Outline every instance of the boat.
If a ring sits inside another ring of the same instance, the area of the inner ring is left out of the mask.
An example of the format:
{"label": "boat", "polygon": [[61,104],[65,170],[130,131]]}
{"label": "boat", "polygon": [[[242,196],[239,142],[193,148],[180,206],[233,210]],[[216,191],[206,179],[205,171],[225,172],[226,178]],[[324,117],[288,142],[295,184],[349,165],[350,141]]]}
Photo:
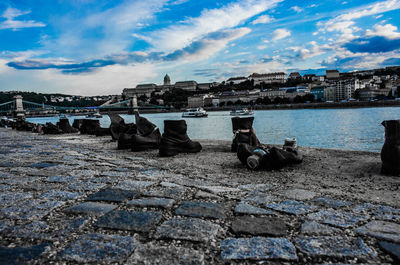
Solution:
{"label": "boat", "polygon": [[96,112],[91,112],[93,113],[88,113],[86,116],[86,118],[102,118],[102,115],[100,113]]}
{"label": "boat", "polygon": [[202,108],[189,108],[188,110],[187,108],[185,112],[183,112],[182,117],[186,118],[191,117],[197,117],[195,118],[202,117],[207,117],[208,115],[206,111]]}
{"label": "boat", "polygon": [[237,109],[232,109],[230,113],[231,116],[239,116],[250,115],[254,115],[254,112],[253,111],[246,108],[241,108]]}

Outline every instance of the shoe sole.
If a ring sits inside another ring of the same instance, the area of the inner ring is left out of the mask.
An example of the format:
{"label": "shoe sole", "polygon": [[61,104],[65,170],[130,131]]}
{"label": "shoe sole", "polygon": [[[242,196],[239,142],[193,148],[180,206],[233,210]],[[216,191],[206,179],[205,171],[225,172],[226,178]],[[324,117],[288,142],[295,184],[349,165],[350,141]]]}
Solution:
{"label": "shoe sole", "polygon": [[166,149],[159,149],[159,155],[163,157],[174,156],[179,154],[180,153],[196,153],[201,151],[199,150],[188,149],[180,148],[170,148]]}

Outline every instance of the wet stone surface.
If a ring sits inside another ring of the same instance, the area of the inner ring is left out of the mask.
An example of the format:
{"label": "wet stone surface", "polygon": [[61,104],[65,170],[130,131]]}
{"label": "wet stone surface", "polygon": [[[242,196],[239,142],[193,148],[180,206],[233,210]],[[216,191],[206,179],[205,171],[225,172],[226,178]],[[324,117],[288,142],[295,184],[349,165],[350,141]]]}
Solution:
{"label": "wet stone surface", "polygon": [[365,215],[372,215],[379,219],[386,220],[400,220],[400,209],[397,209],[389,206],[379,205],[375,205],[370,203],[366,203],[355,207],[354,210],[355,212],[364,214]]}
{"label": "wet stone surface", "polygon": [[90,215],[102,215],[115,209],[117,206],[111,204],[99,203],[90,202],[87,202],[69,207],[63,211],[70,213],[81,214],[79,213]]}
{"label": "wet stone surface", "polygon": [[374,250],[366,246],[366,245],[361,238],[349,238],[337,236],[335,237],[322,236],[320,237],[298,238],[295,241],[296,247],[302,252],[313,257],[322,256],[327,256],[339,258],[348,257],[355,257],[359,258],[364,257],[373,257],[377,255]]}
{"label": "wet stone surface", "polygon": [[372,221],[366,224],[367,225],[362,226],[355,230],[355,232],[362,235],[366,235],[374,237],[385,240],[392,241],[398,243],[400,243],[400,224],[392,223],[393,222],[379,221]]}
{"label": "wet stone surface", "polygon": [[243,214],[262,215],[276,215],[276,212],[275,212],[265,209],[258,207],[253,206],[243,202],[239,202],[241,203],[238,203],[234,210],[235,213],[239,214]]}
{"label": "wet stone surface", "polygon": [[175,199],[183,197],[186,191],[186,189],[182,187],[170,187],[166,188],[152,189],[148,191],[143,193],[143,195],[151,197],[162,197]]}
{"label": "wet stone surface", "polygon": [[42,244],[30,246],[31,247],[6,247],[0,246],[0,264],[4,265],[13,264],[23,264],[31,260],[33,260],[39,257],[46,249],[47,248],[51,246],[51,244],[47,243],[42,243]]}
{"label": "wet stone surface", "polygon": [[299,201],[287,200],[289,201],[284,201],[280,203],[275,203],[265,204],[265,207],[278,211],[296,215],[300,215],[312,212],[318,209],[318,207],[311,205]]}
{"label": "wet stone surface", "polygon": [[285,238],[273,238],[256,237],[252,238],[232,238],[226,239],[221,242],[221,256],[223,260],[263,260],[276,259],[287,260],[292,261],[297,260],[296,250],[294,246],[290,241]]}
{"label": "wet stone surface", "polygon": [[129,265],[131,264],[144,265],[157,264],[161,265],[166,264],[194,265],[200,265],[204,264],[204,255],[199,251],[193,250],[188,248],[171,246],[168,247],[158,246],[150,243],[145,245],[141,245],[137,247],[133,255],[129,258],[125,264]]}
{"label": "wet stone surface", "polygon": [[285,223],[282,219],[275,217],[256,217],[242,216],[240,217],[236,217],[233,221],[231,227],[232,231],[236,234],[244,234],[259,235],[282,236],[286,235],[288,229]]}
{"label": "wet stone surface", "polygon": [[300,189],[290,189],[292,190],[287,190],[280,194],[289,199],[298,200],[308,200],[313,198],[318,194],[316,193],[311,191]]}
{"label": "wet stone surface", "polygon": [[65,202],[57,201],[52,201],[32,199],[31,200],[23,201],[18,202],[6,208],[0,209],[0,216],[4,218],[14,219],[31,220],[39,219],[45,216],[51,211],[56,208],[63,205]]}
{"label": "wet stone surface", "polygon": [[118,189],[131,190],[136,190],[144,188],[151,186],[155,184],[155,182],[149,181],[140,181],[126,180],[119,183],[119,184],[114,187]]}
{"label": "wet stone surface", "polygon": [[140,212],[118,211],[111,211],[100,218],[95,224],[98,227],[114,229],[123,230],[131,230],[141,232],[148,232],[154,228],[156,224],[160,222],[162,215],[160,212]]}
{"label": "wet stone surface", "polygon": [[135,197],[139,194],[137,191],[133,191],[108,188],[110,189],[104,189],[97,192],[88,196],[86,200],[91,201],[99,201],[118,202],[123,202],[123,201],[131,199]]}
{"label": "wet stone surface", "polygon": [[330,198],[324,197],[320,197],[312,200],[312,202],[313,204],[323,206],[329,208],[334,208],[334,209],[342,207],[351,205],[351,202],[339,200],[337,200]]}
{"label": "wet stone surface", "polygon": [[400,262],[400,244],[397,244],[385,241],[380,241],[379,243],[379,247],[388,253],[389,253],[394,256],[395,259],[399,262]]}
{"label": "wet stone surface", "polygon": [[79,239],[72,243],[58,254],[59,260],[74,261],[84,263],[100,261],[108,263],[115,262],[126,259],[133,251],[135,247],[135,241],[132,237],[115,235],[90,234],[80,236]]}
{"label": "wet stone surface", "polygon": [[368,216],[356,214],[354,214],[350,212],[344,212],[333,210],[327,210],[325,211],[321,211],[307,215],[307,218],[312,220],[322,222],[320,223],[330,224],[335,226],[344,228],[353,227],[360,222],[368,220]]}
{"label": "wet stone surface", "polygon": [[302,224],[301,228],[301,232],[302,234],[313,235],[329,235],[337,233],[339,233],[341,230],[330,226],[318,223],[314,221],[306,221]]}
{"label": "wet stone surface", "polygon": [[206,217],[210,218],[221,219],[225,218],[224,207],[225,206],[220,204],[214,203],[205,202],[193,201],[184,201],[186,202],[182,202],[182,203],[176,211],[176,214],[185,216],[198,217]]}
{"label": "wet stone surface", "polygon": [[209,241],[215,237],[220,229],[220,226],[215,224],[211,222],[195,218],[177,218],[170,220],[166,221],[159,226],[155,235],[156,238],[163,238],[180,239],[194,241],[205,242]]}
{"label": "wet stone surface", "polygon": [[127,205],[137,206],[146,207],[156,207],[167,208],[171,208],[175,201],[173,199],[161,198],[143,198],[141,199],[134,199],[128,202],[127,201]]}

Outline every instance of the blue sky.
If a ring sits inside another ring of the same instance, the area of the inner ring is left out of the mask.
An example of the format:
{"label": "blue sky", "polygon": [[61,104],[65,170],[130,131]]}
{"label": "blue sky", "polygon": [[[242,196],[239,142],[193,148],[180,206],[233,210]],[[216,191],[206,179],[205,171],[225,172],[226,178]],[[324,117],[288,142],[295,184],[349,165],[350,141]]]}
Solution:
{"label": "blue sky", "polygon": [[0,2],[0,91],[17,90],[74,94],[79,95],[100,95],[119,94],[125,87],[134,87],[140,83],[161,83],[164,75],[168,73],[172,81],[193,80],[200,82],[223,81],[233,76],[246,76],[254,72],[263,73],[279,71],[323,74],[327,68],[345,71],[368,69],[400,64],[400,0],[373,1],[359,0],[302,1],[266,0],[221,1],[199,0],[122,0],[104,1],[82,0],[4,0]]}

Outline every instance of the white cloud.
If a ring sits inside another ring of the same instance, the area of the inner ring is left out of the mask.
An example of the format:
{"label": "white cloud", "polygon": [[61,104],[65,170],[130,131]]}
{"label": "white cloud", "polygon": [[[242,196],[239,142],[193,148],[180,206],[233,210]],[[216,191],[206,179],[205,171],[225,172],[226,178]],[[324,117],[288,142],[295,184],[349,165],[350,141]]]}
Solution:
{"label": "white cloud", "polygon": [[154,39],[153,44],[156,49],[161,51],[168,52],[188,46],[193,42],[200,39],[210,33],[232,28],[233,28],[241,24],[250,18],[276,6],[276,4],[282,0],[246,0],[232,3],[217,9],[206,9],[202,11],[200,16],[188,18],[179,25],[175,25],[153,32],[151,37]]}
{"label": "white cloud", "polygon": [[398,32],[398,30],[397,26],[391,25],[392,24],[380,25],[378,24],[373,27],[373,30],[368,29],[365,35],[368,36],[381,36],[391,40],[400,38],[400,32]]}
{"label": "white cloud", "polygon": [[360,31],[360,28],[356,27],[353,20],[361,18],[366,16],[370,16],[379,14],[394,10],[400,9],[400,0],[388,0],[386,1],[378,2],[361,7],[352,9],[351,11],[344,14],[338,16],[325,22],[318,22],[317,25],[319,28],[318,32],[323,33],[336,31],[341,33],[340,38],[336,41],[339,43],[344,43],[352,40],[358,37],[353,33]]}
{"label": "white cloud", "polygon": [[254,21],[253,20],[251,24],[255,25],[256,24],[265,24],[270,22],[273,21],[273,18],[267,15],[263,15],[261,16],[260,16],[256,19]]}
{"label": "white cloud", "polygon": [[298,6],[294,6],[290,8],[292,10],[298,13],[302,12],[304,10]]}
{"label": "white cloud", "polygon": [[153,40],[150,38],[150,37],[139,34],[133,33],[132,36],[138,39],[143,40],[149,43]]}
{"label": "white cloud", "polygon": [[22,16],[30,13],[30,11],[22,11],[14,8],[8,7],[3,13],[1,16],[7,19],[6,20],[6,21],[1,22],[0,25],[0,30],[3,29],[11,29],[15,30],[24,28],[41,27],[45,27],[46,25],[45,24],[41,22],[37,22],[33,20],[15,20],[16,17]]}
{"label": "white cloud", "polygon": [[272,36],[273,34],[272,39],[275,41],[285,38],[291,35],[291,32],[288,30],[284,28],[280,28],[282,29],[276,29],[272,34]]}
{"label": "white cloud", "polygon": [[269,46],[265,45],[259,45],[261,46],[257,46],[258,51],[259,50],[263,50],[267,48]]}

